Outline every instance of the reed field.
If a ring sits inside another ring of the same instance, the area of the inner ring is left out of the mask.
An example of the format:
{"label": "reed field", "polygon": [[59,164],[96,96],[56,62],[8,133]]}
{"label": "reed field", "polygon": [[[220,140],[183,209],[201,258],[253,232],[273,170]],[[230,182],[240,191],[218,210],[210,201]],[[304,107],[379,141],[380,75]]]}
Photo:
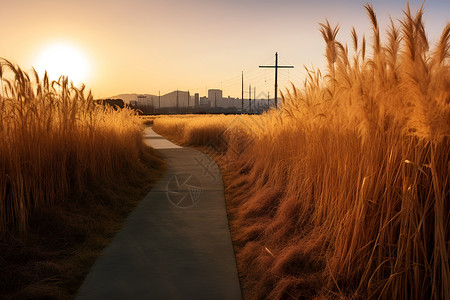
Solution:
{"label": "reed field", "polygon": [[200,147],[214,155],[222,170],[231,230],[245,299],[450,299],[450,210],[449,192],[450,113],[450,23],[444,28],[440,40],[433,43],[428,42],[422,18],[424,9],[412,13],[408,5],[401,19],[384,29],[379,28],[373,6],[365,5],[372,28],[370,37],[359,36],[354,28],[351,33],[353,45],[342,45],[337,38],[339,27],[322,22],[320,31],[325,41],[325,52],[328,63],[327,71],[308,70],[308,76],[302,85],[294,85],[283,94],[283,105],[260,116],[209,116],[185,118],[158,118],[154,120],[154,130],[183,144]]}
{"label": "reed field", "polygon": [[90,93],[84,92],[85,87],[77,88],[70,84],[67,77],[62,77],[57,81],[50,82],[46,76],[41,80],[36,73],[31,77],[17,66],[5,60],[1,60],[2,93],[0,99],[0,166],[0,231],[4,232],[11,229],[26,230],[28,212],[63,200],[68,192],[79,191],[86,185],[93,185],[120,172],[139,161],[143,148],[141,139],[142,123],[131,109],[116,109],[95,104]]}
{"label": "reed field", "polygon": [[0,244],[0,298],[17,299],[72,299],[95,259],[121,226],[126,216],[144,197],[148,187],[158,179],[164,168],[164,163],[155,151],[144,145],[142,138],[143,125],[136,112],[128,108],[120,109],[95,104],[90,91],[86,92],[84,86],[77,88],[64,75],[57,81],[50,81],[46,74],[41,79],[35,71],[31,76],[9,60],[0,59]]}

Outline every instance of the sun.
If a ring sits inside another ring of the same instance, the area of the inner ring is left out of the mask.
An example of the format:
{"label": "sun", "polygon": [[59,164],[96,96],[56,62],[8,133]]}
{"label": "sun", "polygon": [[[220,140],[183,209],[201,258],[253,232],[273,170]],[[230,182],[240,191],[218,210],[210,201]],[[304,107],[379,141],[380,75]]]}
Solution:
{"label": "sun", "polygon": [[62,75],[68,76],[69,79],[76,85],[78,85],[85,82],[89,74],[89,64],[87,59],[80,49],[68,43],[55,43],[44,48],[38,57],[35,66],[35,68],[42,77],[46,70],[50,80],[57,80]]}

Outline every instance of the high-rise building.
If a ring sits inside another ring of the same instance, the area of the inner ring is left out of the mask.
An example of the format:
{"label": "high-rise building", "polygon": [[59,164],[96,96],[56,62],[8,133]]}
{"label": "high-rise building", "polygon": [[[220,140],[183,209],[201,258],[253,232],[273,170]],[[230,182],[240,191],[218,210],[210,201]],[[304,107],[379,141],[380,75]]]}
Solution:
{"label": "high-rise building", "polygon": [[200,102],[199,93],[195,93],[194,98],[194,107],[195,107],[199,106]]}
{"label": "high-rise building", "polygon": [[218,105],[219,102],[220,104],[223,96],[223,94],[222,90],[218,89],[209,89],[208,92],[208,100],[210,101],[211,105],[211,107],[217,107]]}

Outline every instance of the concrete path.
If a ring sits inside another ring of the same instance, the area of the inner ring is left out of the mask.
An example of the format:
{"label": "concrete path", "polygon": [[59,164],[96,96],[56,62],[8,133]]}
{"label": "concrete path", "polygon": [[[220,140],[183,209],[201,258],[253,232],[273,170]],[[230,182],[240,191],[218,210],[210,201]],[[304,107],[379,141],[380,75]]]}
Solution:
{"label": "concrete path", "polygon": [[223,186],[221,174],[215,162],[208,156],[193,149],[180,147],[154,133],[151,128],[147,128],[144,133],[145,142],[158,150],[165,158],[168,164],[168,170],[165,175],[153,188],[138,207],[130,214],[124,226],[94,265],[81,287],[76,299],[225,299],[241,299],[241,293],[225,208]]}

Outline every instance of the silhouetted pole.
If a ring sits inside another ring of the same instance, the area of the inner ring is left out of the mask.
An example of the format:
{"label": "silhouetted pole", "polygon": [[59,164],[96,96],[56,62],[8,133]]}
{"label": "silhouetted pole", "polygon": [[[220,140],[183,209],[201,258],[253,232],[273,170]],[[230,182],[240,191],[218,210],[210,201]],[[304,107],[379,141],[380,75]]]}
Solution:
{"label": "silhouetted pole", "polygon": [[187,110],[189,111],[190,97],[190,93],[188,89],[188,101]]}
{"label": "silhouetted pole", "polygon": [[241,112],[243,113],[244,109],[244,83],[243,70],[242,72],[242,99],[241,97],[242,104],[242,108]]}
{"label": "silhouetted pole", "polygon": [[177,88],[176,95],[176,112],[178,115],[179,111],[179,97],[178,99],[179,93]]}
{"label": "silhouetted pole", "polygon": [[275,56],[275,66],[258,66],[261,68],[275,68],[275,106],[277,109],[277,89],[278,91],[277,76],[278,68],[294,68],[294,66],[279,66],[278,63],[278,55],[276,51]]}
{"label": "silhouetted pole", "polygon": [[268,99],[267,97],[268,101],[267,103],[268,103],[267,109],[271,108],[270,107],[270,94],[268,91]]}
{"label": "silhouetted pole", "polygon": [[253,96],[254,94],[253,103],[253,108],[256,112],[256,87],[254,87],[254,91]]}
{"label": "silhouetted pole", "polygon": [[251,85],[249,85],[249,109],[248,109],[250,113],[251,111]]}
{"label": "silhouetted pole", "polygon": [[275,106],[277,109],[277,96],[278,86],[277,81],[278,65],[278,55],[276,51],[275,58],[275,95],[274,93],[275,97]]}

